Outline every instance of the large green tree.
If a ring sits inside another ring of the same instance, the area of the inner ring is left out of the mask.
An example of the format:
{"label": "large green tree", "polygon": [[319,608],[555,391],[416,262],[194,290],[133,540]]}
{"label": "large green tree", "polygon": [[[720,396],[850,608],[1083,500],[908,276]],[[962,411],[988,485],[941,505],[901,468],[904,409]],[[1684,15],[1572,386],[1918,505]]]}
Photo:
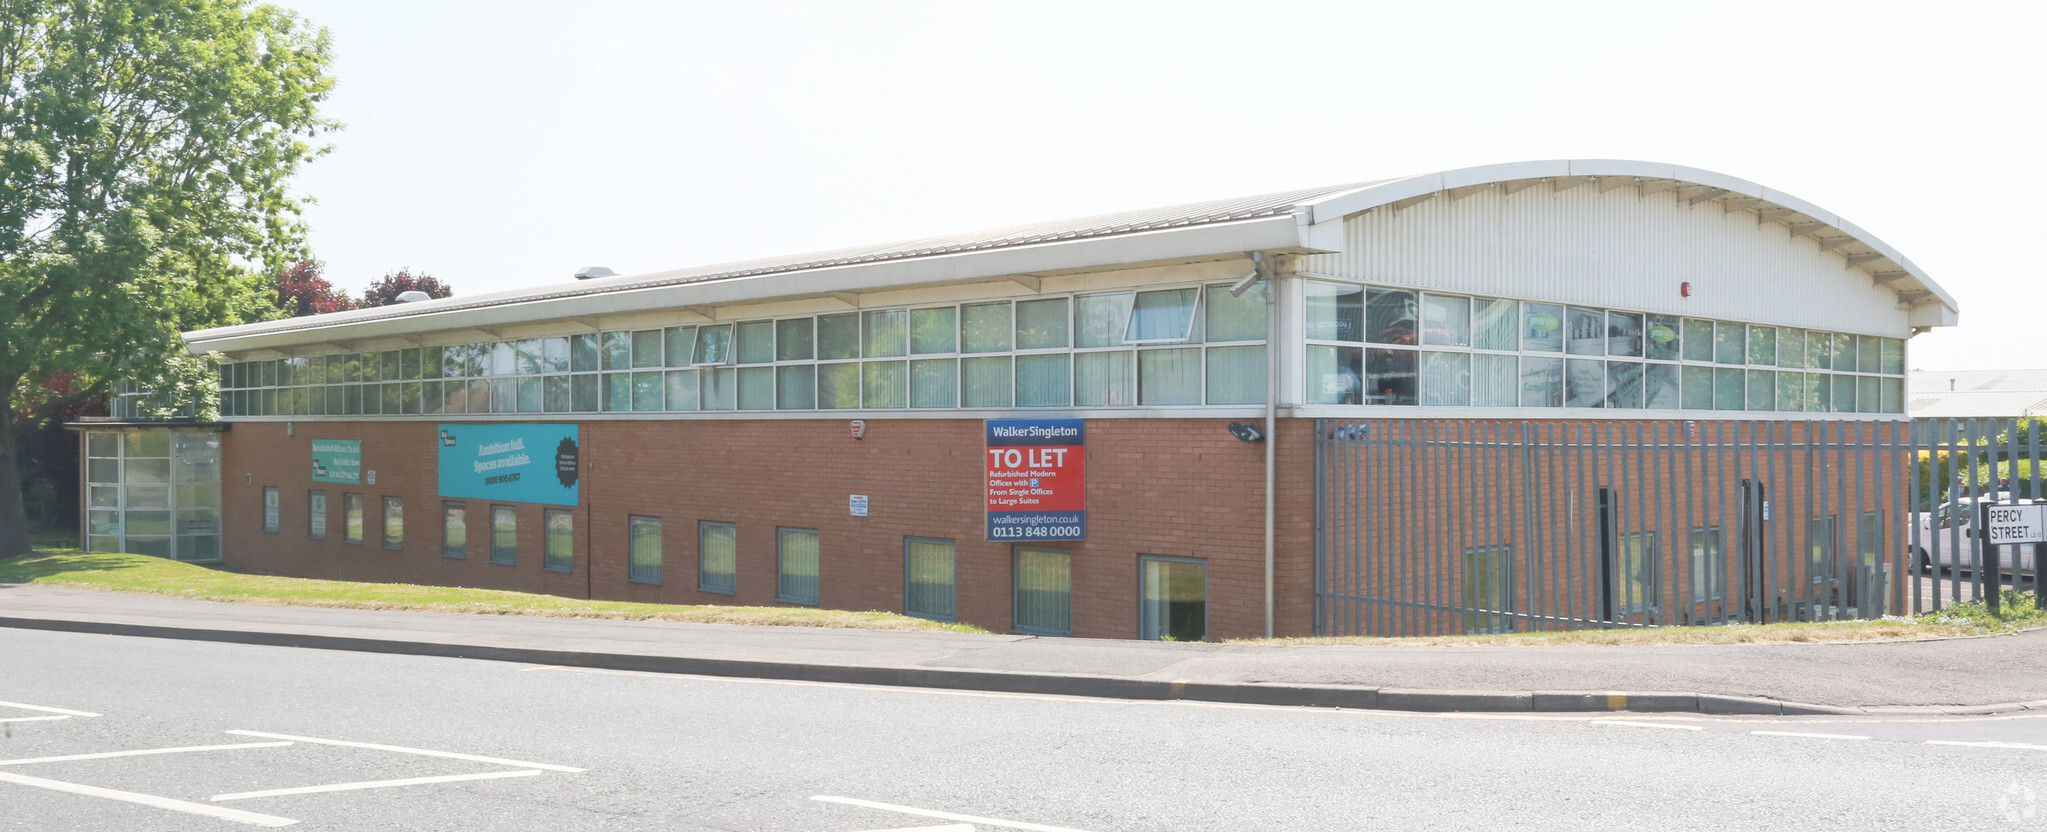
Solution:
{"label": "large green tree", "polygon": [[162,407],[190,406],[210,415],[209,370],[182,348],[181,330],[275,316],[263,265],[292,262],[303,255],[303,228],[289,179],[323,150],[313,140],[336,126],[317,112],[331,91],[329,35],[285,10],[236,0],[0,0],[0,398],[0,558],[25,553],[28,546],[16,444],[22,391],[62,372],[105,383],[132,379],[160,392]]}

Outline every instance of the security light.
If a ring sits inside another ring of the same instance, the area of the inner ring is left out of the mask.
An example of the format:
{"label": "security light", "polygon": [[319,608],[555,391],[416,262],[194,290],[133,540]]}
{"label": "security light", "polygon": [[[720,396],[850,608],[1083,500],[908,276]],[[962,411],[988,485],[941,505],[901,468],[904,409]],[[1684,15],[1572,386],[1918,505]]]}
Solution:
{"label": "security light", "polygon": [[1239,296],[1251,286],[1255,282],[1259,279],[1260,275],[1258,271],[1255,270],[1230,286],[1228,292],[1234,297]]}
{"label": "security light", "polygon": [[1228,426],[1229,432],[1239,440],[1249,443],[1255,443],[1263,440],[1263,434],[1257,427],[1240,422],[1231,422]]}

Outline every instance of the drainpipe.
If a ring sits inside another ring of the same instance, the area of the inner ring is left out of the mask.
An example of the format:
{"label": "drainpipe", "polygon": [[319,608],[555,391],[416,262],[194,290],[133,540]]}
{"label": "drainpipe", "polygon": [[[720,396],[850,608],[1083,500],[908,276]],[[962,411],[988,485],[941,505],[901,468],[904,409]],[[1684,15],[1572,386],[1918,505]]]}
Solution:
{"label": "drainpipe", "polygon": [[1273,278],[1273,264],[1267,262],[1264,252],[1252,252],[1252,258],[1265,289],[1268,364],[1265,395],[1264,461],[1264,637],[1271,638],[1275,635],[1276,445],[1276,397],[1279,369],[1277,287]]}

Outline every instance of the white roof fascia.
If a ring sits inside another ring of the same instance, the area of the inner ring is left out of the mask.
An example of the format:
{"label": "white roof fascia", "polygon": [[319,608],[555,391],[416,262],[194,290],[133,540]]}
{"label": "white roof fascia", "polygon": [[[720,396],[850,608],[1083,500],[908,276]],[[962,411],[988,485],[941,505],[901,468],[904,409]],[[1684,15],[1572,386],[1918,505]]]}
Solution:
{"label": "white roof fascia", "polygon": [[1671,179],[1719,188],[1791,209],[1849,235],[1904,269],[1911,276],[1896,288],[1925,290],[1939,302],[1939,309],[1926,309],[1933,304],[1914,304],[1911,317],[1914,326],[1952,326],[1957,319],[1958,302],[1914,263],[1883,241],[1834,214],[1797,197],[1749,181],[1711,171],[1675,165],[1627,160],[1547,160],[1480,166],[1395,180],[1332,196],[1303,206],[1310,212],[1314,226],[1340,222],[1345,217],[1400,200],[1440,190],[1507,181],[1566,176],[1633,176],[1649,179]]}
{"label": "white roof fascia", "polygon": [[823,295],[834,292],[862,293],[916,285],[968,282],[1032,273],[1115,267],[1195,257],[1225,256],[1250,251],[1300,248],[1303,229],[1292,214],[1257,219],[914,258],[847,265],[534,300],[266,332],[237,333],[249,325],[195,331],[183,335],[190,350],[230,352],[509,325],[555,319],[613,315],[689,306],[704,306]]}

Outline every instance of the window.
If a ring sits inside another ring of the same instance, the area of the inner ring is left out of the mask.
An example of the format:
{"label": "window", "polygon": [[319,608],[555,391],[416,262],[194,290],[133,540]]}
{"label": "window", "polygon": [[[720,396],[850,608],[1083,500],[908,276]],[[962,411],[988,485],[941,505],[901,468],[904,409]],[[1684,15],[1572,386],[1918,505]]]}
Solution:
{"label": "window", "polygon": [[778,566],[777,601],[815,605],[819,603],[819,533],[814,530],[778,528]]}
{"label": "window", "polygon": [[1834,516],[1810,519],[1808,528],[1809,562],[1809,578],[1815,584],[1834,580],[1836,543]]}
{"label": "window", "polygon": [[1723,600],[1726,596],[1726,562],[1722,531],[1719,527],[1691,529],[1690,557],[1692,601],[1697,602]]}
{"label": "window", "polygon": [[1017,631],[1046,635],[1071,635],[1071,558],[1067,551],[1018,546],[1015,552],[1015,575],[1014,624]]}
{"label": "window", "polygon": [[905,614],[945,621],[955,621],[955,543],[949,540],[905,538]]}
{"label": "window", "polygon": [[404,533],[403,506],[402,497],[386,496],[382,500],[383,514],[383,547],[387,549],[398,550],[403,549]]}
{"label": "window", "polygon": [[325,491],[311,491],[308,496],[309,516],[309,537],[316,540],[324,540],[327,536],[327,499]]}
{"label": "window", "polygon": [[1125,328],[1123,342],[1131,344],[1170,342],[1186,342],[1191,334],[1200,292],[1196,287],[1167,290],[1137,292]]}
{"label": "window", "polygon": [[1141,585],[1139,638],[1152,640],[1201,641],[1206,640],[1206,566],[1204,561],[1150,556],[1140,557]]}
{"label": "window", "polygon": [[458,502],[443,502],[443,557],[462,558],[466,557],[466,504]]}
{"label": "window", "polygon": [[544,515],[545,545],[543,569],[549,571],[567,572],[572,571],[574,538],[573,527],[573,512],[565,509],[548,509]]}
{"label": "window", "polygon": [[1511,583],[1513,550],[1511,546],[1481,546],[1464,551],[1461,587],[1465,631],[1472,634],[1512,632],[1512,620],[1504,613],[1512,604]]}
{"label": "window", "polygon": [[364,511],[362,494],[344,494],[344,543],[359,544],[363,542],[365,530],[364,525]]}
{"label": "window", "polygon": [[661,518],[629,515],[629,556],[628,581],[637,583],[660,584],[662,580],[663,552]]}
{"label": "window", "polygon": [[278,488],[266,486],[263,490],[263,531],[269,533],[277,533],[280,529],[280,493]]}
{"label": "window", "polygon": [[1622,535],[1613,602],[1615,611],[1622,614],[1647,612],[1658,608],[1658,588],[1660,572],[1657,556],[1657,534],[1653,532]]}
{"label": "window", "polygon": [[516,509],[511,506],[491,506],[491,536],[490,563],[515,566],[517,551],[517,524]]}
{"label": "window", "polygon": [[699,589],[703,591],[731,594],[736,592],[736,528],[732,523],[701,521],[699,525]]}

